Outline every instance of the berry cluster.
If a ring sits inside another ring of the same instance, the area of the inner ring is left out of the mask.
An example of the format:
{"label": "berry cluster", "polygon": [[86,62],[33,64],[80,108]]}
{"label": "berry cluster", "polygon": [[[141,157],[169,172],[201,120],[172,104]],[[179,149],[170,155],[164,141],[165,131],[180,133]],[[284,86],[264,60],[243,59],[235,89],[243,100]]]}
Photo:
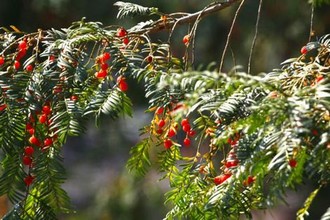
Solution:
{"label": "berry cluster", "polygon": [[[228,153],[224,161],[223,162],[223,174],[216,176],[213,180],[216,185],[219,185],[225,182],[230,178],[233,174],[234,169],[239,165],[239,161],[236,154],[237,149],[237,145],[241,135],[237,133],[227,139],[227,143],[231,146],[231,150]],[[255,180],[255,176],[249,175],[243,182],[243,186],[248,186],[252,184]]]}
{"label": "berry cluster", "polygon": [[127,36],[128,33],[127,32],[124,28],[118,28],[117,31],[116,36],[122,39],[122,41],[124,45],[128,45],[129,43],[130,42],[128,37]]}
{"label": "berry cluster", "polygon": [[[26,132],[28,136],[28,141],[29,145],[25,146],[23,155],[22,159],[22,163],[26,166],[28,166],[29,170],[28,175],[24,179],[25,184],[28,186],[32,184],[34,177],[31,173],[33,168],[34,156],[36,149],[40,149],[42,153],[47,150],[53,145],[53,141],[56,140],[56,135],[51,135],[50,126],[51,122],[50,118],[52,111],[50,104],[46,102],[46,104],[42,106],[41,112],[37,113],[36,118],[30,115],[28,123],[26,125]],[[43,133],[45,133],[45,136],[40,136],[41,132],[37,133],[37,129]],[[39,140],[43,137],[43,141]]]}
{"label": "berry cluster", "polygon": [[97,62],[98,62],[100,69],[99,71],[95,73],[95,77],[99,79],[104,79],[108,74],[108,70],[109,66],[107,62],[111,57],[110,53],[106,52],[101,55],[101,56],[97,58]]}
{"label": "berry cluster", "polygon": [[[26,55],[29,48],[29,44],[27,41],[27,39],[24,39],[20,41],[19,40],[16,51],[14,58],[15,57],[14,63],[12,64],[15,70],[18,71],[21,67],[22,60]],[[34,68],[35,67],[31,64],[30,64],[26,66],[25,69],[28,72],[32,72]],[[0,56],[0,66],[4,65],[5,63],[5,58],[2,56]]]}
{"label": "berry cluster", "polygon": [[[179,124],[176,122],[172,122],[173,120],[169,117],[170,113],[171,112],[166,112],[166,114],[164,114],[164,108],[165,107],[158,107],[155,112],[155,128],[156,134],[161,135],[163,135],[163,144],[165,148],[166,149],[170,149],[174,144],[173,138],[177,135],[179,127]],[[183,146],[188,147],[191,145],[191,140],[190,138],[195,135],[196,132],[192,129],[189,121],[187,118],[183,118],[181,122],[181,126],[182,130],[186,134],[184,139],[183,142]],[[167,117],[168,118],[164,118],[164,115]]]}
{"label": "berry cluster", "polygon": [[117,79],[117,83],[118,87],[122,92],[126,92],[128,89],[128,85],[126,81],[126,78],[123,76],[119,76]]}

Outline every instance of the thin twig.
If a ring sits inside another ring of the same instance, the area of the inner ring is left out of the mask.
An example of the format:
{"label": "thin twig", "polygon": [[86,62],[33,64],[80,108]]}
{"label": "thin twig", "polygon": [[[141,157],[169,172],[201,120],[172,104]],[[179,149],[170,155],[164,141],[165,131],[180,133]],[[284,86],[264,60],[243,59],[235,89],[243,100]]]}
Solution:
{"label": "thin twig", "polygon": [[247,73],[250,74],[251,69],[251,65],[253,53],[257,38],[258,34],[259,24],[261,11],[261,7],[263,2],[263,0],[260,0],[259,3],[258,11],[255,27],[255,32],[254,36],[250,50],[249,58],[248,63],[248,68]]}
{"label": "thin twig", "polygon": [[243,5],[245,1],[246,0],[242,0],[238,8],[237,9],[234,17],[228,34],[227,37],[226,43],[223,51],[221,59],[219,68],[219,72],[223,71],[222,70],[223,65],[226,52],[226,51],[228,47],[232,32],[238,16],[239,12]]}
{"label": "thin twig", "polygon": [[[134,26],[127,32],[139,34],[140,33],[155,33],[164,30],[170,29],[172,28],[174,24],[183,24],[190,23],[194,22],[199,16],[201,18],[219,11],[224,9],[232,5],[236,2],[241,1],[239,0],[229,0],[225,2],[220,2],[215,4],[211,6],[206,9],[201,10],[197,12],[185,15],[184,13],[182,17],[169,20],[166,24],[160,19],[150,24],[148,24],[144,27],[140,28],[136,31]],[[171,14],[169,14],[168,17],[171,17]],[[174,14],[176,15],[175,18],[178,14]]]}
{"label": "thin twig", "polygon": [[314,34],[313,31],[314,33],[313,28],[314,13],[314,5],[312,2],[311,7],[311,12],[310,25],[310,29],[309,38],[308,42],[311,42],[311,39]]}
{"label": "thin twig", "polygon": [[[196,19],[192,28],[192,29],[189,34],[190,36],[191,41],[192,39],[191,46],[192,44],[191,51],[191,55],[192,53],[191,60],[191,65],[193,65],[195,58],[195,40],[197,29],[197,27],[200,21],[201,21],[202,15],[205,11],[206,10],[210,7],[216,4],[217,3],[212,3],[208,5],[201,11],[200,11],[199,15]],[[189,41],[187,47],[188,48],[190,44],[190,42]]]}

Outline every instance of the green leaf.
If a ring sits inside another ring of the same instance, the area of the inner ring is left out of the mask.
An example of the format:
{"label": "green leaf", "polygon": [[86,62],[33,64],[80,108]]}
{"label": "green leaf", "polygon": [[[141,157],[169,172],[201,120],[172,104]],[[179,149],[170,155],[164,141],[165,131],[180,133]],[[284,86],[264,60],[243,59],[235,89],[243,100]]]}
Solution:
{"label": "green leaf", "polygon": [[130,153],[130,158],[127,162],[127,167],[130,172],[133,172],[141,176],[145,175],[151,165],[150,159],[149,156],[150,140],[151,139],[148,138],[141,140],[138,144],[131,148]]}
{"label": "green leaf", "polygon": [[304,216],[308,216],[309,215],[308,210],[310,207],[313,201],[321,188],[320,187],[316,189],[312,192],[310,194],[306,200],[305,199],[304,206],[302,208],[297,211],[297,219],[299,220],[303,220],[304,218]]}

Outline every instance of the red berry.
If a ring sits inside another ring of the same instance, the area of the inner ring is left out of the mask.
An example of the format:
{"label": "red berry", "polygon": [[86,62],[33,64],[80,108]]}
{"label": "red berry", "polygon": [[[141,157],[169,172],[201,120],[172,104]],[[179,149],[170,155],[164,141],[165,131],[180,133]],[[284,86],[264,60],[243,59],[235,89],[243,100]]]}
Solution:
{"label": "red berry", "polygon": [[39,118],[39,122],[42,124],[44,124],[47,120],[47,115],[46,114],[42,114]]}
{"label": "red berry", "polygon": [[163,129],[160,128],[156,130],[156,133],[160,135],[161,134],[163,133]]}
{"label": "red berry", "polygon": [[185,124],[185,126],[184,124],[182,128],[183,130],[183,131],[187,133],[188,132],[192,129],[191,128],[190,124]]}
{"label": "red berry", "polygon": [[31,146],[26,146],[24,150],[25,155],[29,155],[30,157],[34,152],[34,148]]}
{"label": "red berry", "polygon": [[183,43],[187,45],[189,43],[190,39],[190,35],[185,35],[183,38]]}
{"label": "red berry", "polygon": [[44,105],[42,108],[42,112],[46,115],[50,115],[51,113],[51,107],[48,105]]}
{"label": "red berry", "polygon": [[104,63],[110,59],[111,57],[110,53],[107,52],[103,53],[103,54],[101,58],[101,61]]}
{"label": "red berry", "polygon": [[19,50],[19,51],[16,57],[16,61],[20,61],[26,54],[26,50]]}
{"label": "red berry", "polygon": [[153,58],[150,54],[149,56],[147,56],[146,60],[149,64],[150,63],[153,61]]}
{"label": "red berry", "polygon": [[126,81],[124,80],[122,80],[119,84],[119,89],[124,92],[126,92],[128,89],[128,85]]}
{"label": "red berry", "polygon": [[95,77],[99,79],[102,79],[106,77],[107,75],[107,71],[105,70],[100,70],[100,71],[95,73]]}
{"label": "red berry", "polygon": [[5,63],[5,59],[1,56],[0,57],[0,66],[4,64]]}
{"label": "red berry", "polygon": [[227,168],[236,167],[238,164],[238,160],[228,160],[227,162],[226,160],[225,167]]}
{"label": "red berry", "polygon": [[123,37],[127,35],[127,31],[123,28],[118,28],[117,31],[117,36],[119,37]]}
{"label": "red berry", "polygon": [[160,128],[164,127],[164,126],[166,123],[164,119],[161,119],[158,123],[158,127]]}
{"label": "red berry", "polygon": [[71,101],[77,101],[78,100],[78,96],[76,95],[72,95],[70,98]]}
{"label": "red berry", "polygon": [[184,146],[188,147],[189,145],[190,147],[191,142],[192,141],[188,138],[185,138],[183,142]]}
{"label": "red berry", "polygon": [[14,67],[17,71],[19,69],[21,65],[19,61],[15,60],[14,65]]}
{"label": "red berry", "polygon": [[28,176],[24,178],[24,181],[27,186],[31,185],[34,179],[34,177],[30,175],[28,175]]}
{"label": "red berry", "polygon": [[167,137],[170,138],[176,135],[176,130],[172,128],[168,131]]}
{"label": "red berry", "polygon": [[101,65],[101,69],[105,71],[107,70],[109,66],[108,65],[107,63],[102,63]]}
{"label": "red berry", "polygon": [[44,141],[44,146],[49,146],[53,144],[53,142],[52,138],[46,138]]}
{"label": "red berry", "polygon": [[325,78],[321,75],[319,75],[316,79],[317,84],[318,83],[324,79]]}
{"label": "red berry", "polygon": [[128,43],[129,45],[129,38],[127,37],[126,36],[123,40],[123,44],[127,45]]}
{"label": "red berry", "polygon": [[63,90],[61,86],[58,85],[54,87],[53,92],[55,94],[61,93]]}
{"label": "red berry", "polygon": [[32,158],[29,156],[24,156],[22,160],[23,164],[29,166],[32,164]]}
{"label": "red berry", "polygon": [[164,141],[164,145],[165,149],[167,149],[172,148],[170,147],[174,144],[173,143],[171,139],[165,139]]}
{"label": "red berry", "polygon": [[27,42],[24,40],[23,40],[19,42],[18,49],[21,50],[27,50]]}
{"label": "red berry", "polygon": [[0,111],[2,111],[6,109],[7,107],[7,105],[6,104],[2,104],[1,106],[0,104]]}
{"label": "red berry", "polygon": [[32,72],[33,70],[33,65],[29,64],[30,65],[26,66],[26,71],[28,72]]}
{"label": "red berry", "polygon": [[54,55],[50,55],[49,57],[49,61],[51,61],[51,62],[55,61],[56,57]]}
{"label": "red berry", "polygon": [[196,131],[191,129],[188,133],[189,136],[194,136],[196,133]]}
{"label": "red berry", "polygon": [[255,181],[255,177],[253,176],[248,176],[248,178],[247,179],[243,181],[243,185],[246,186],[250,185],[251,184]]}
{"label": "red berry", "polygon": [[40,144],[40,142],[33,134],[29,139],[29,143],[33,144],[37,146],[41,145]]}
{"label": "red berry", "polygon": [[214,183],[217,185],[219,185],[226,181],[227,179],[231,177],[232,174],[230,173],[226,173],[228,174],[223,174],[214,178]]}
{"label": "red berry", "polygon": [[31,123],[27,123],[26,126],[26,130],[28,130],[34,127],[33,126]]}
{"label": "red berry", "polygon": [[186,118],[184,119],[182,119],[181,124],[183,126],[187,124],[189,124],[189,120]]}
{"label": "red berry", "polygon": [[30,135],[33,135],[35,133],[35,129],[33,128],[31,128],[27,130]]}
{"label": "red berry", "polygon": [[289,162],[289,166],[293,168],[295,168],[297,165],[297,161],[294,159],[290,159]]}
{"label": "red berry", "polygon": [[301,54],[306,54],[308,51],[307,47],[305,46],[304,45],[301,49]]}
{"label": "red berry", "polygon": [[164,108],[163,107],[159,107],[157,108],[155,113],[159,115],[162,114],[163,114],[164,110]]}

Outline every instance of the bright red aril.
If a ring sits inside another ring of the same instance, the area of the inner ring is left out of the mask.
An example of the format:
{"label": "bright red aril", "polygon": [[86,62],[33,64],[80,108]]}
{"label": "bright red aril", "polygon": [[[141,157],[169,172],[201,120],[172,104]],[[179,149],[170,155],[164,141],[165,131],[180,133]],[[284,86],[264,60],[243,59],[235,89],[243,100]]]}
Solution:
{"label": "bright red aril", "polygon": [[127,45],[128,43],[129,45],[129,38],[127,37],[126,36],[123,40],[123,44]]}
{"label": "bright red aril", "polygon": [[316,79],[317,84],[318,83],[324,79],[325,78],[321,75],[319,75]]}
{"label": "bright red aril", "polygon": [[110,59],[111,57],[110,53],[107,52],[103,53],[103,54],[101,58],[101,61],[104,63]]}
{"label": "bright red aril", "polygon": [[164,127],[166,123],[164,119],[161,119],[158,123],[159,128],[160,128]]}
{"label": "bright red aril", "polygon": [[2,104],[1,106],[0,104],[0,111],[2,111],[6,109],[7,107],[7,105],[6,104]]}
{"label": "bright red aril", "polygon": [[34,177],[30,175],[29,175],[25,177],[24,180],[24,181],[27,186],[31,185],[34,179]]}
{"label": "bright red aril", "polygon": [[42,124],[44,124],[47,120],[47,115],[46,114],[42,114],[39,118],[39,122]]}
{"label": "bright red aril", "polygon": [[47,115],[51,114],[51,107],[48,105],[44,105],[42,108],[42,112]]}
{"label": "bright red aril", "polygon": [[78,100],[78,96],[76,95],[72,95],[70,98],[71,101],[77,101]]}
{"label": "bright red aril", "polygon": [[182,130],[187,133],[188,132],[190,132],[191,128],[190,124],[186,124],[182,126]]}
{"label": "bright red aril", "polygon": [[26,54],[27,51],[25,50],[19,50],[16,57],[16,61],[20,61]]}
{"label": "bright red aril", "polygon": [[24,150],[25,155],[31,156],[34,152],[34,148],[31,146],[26,146]]}
{"label": "bright red aril", "polygon": [[230,178],[232,174],[230,173],[225,173],[227,174],[223,174],[214,178],[214,183],[217,185],[219,185],[226,181],[229,177]]}
{"label": "bright red aril", "polygon": [[158,114],[163,114],[164,110],[164,108],[163,107],[159,107],[157,108],[155,113]]}
{"label": "bright red aril", "polygon": [[29,142],[32,144],[39,146],[40,145],[40,141],[33,135],[29,138]]}
{"label": "bright red aril", "polygon": [[170,128],[172,129],[169,129],[167,136],[168,137],[170,138],[176,135],[176,130],[174,128]]}
{"label": "bright red aril", "polygon": [[225,166],[226,168],[230,168],[235,167],[238,165],[238,160],[228,160],[230,161],[226,161]]}
{"label": "bright red aril", "polygon": [[182,119],[181,124],[181,126],[183,126],[187,124],[189,124],[189,120],[187,118],[183,118],[185,119]]}
{"label": "bright red aril", "polygon": [[304,45],[301,49],[301,54],[306,54],[308,51],[307,47],[305,46]]}
{"label": "bright red aril", "polygon": [[100,71],[95,73],[95,77],[99,79],[102,79],[106,77],[107,75],[107,71],[105,70],[100,70]]}
{"label": "bright red aril", "polygon": [[28,46],[26,41],[24,40],[23,40],[19,42],[18,49],[21,50],[27,50],[27,46]]}
{"label": "bright red aril", "polygon": [[107,63],[102,63],[101,65],[101,69],[105,71],[107,70],[109,66],[108,65]]}
{"label": "bright red aril", "polygon": [[32,158],[29,156],[24,156],[22,160],[23,164],[29,166],[32,164]]}
{"label": "bright red aril", "polygon": [[172,140],[170,139],[165,139],[164,142],[164,147],[167,149],[171,148],[171,147],[173,144]]}
{"label": "bright red aril", "polygon": [[119,84],[119,89],[124,92],[126,92],[128,89],[128,85],[126,81],[124,80],[122,80]]}
{"label": "bright red aril", "polygon": [[49,146],[53,144],[53,142],[52,138],[46,138],[44,141],[44,146]]}
{"label": "bright red aril", "polygon": [[188,133],[189,136],[194,136],[196,133],[196,131],[191,129]]}
{"label": "bright red aril", "polygon": [[14,67],[17,71],[19,69],[21,65],[19,61],[15,60],[14,65]]}
{"label": "bright red aril", "polygon": [[288,162],[290,167],[295,168],[297,165],[297,161],[294,159],[290,159],[289,162]]}
{"label": "bright red aril", "polygon": [[26,131],[31,135],[33,135],[35,133],[35,129],[33,128],[31,128]]}
{"label": "bright red aril", "polygon": [[189,42],[190,40],[190,35],[185,35],[183,38],[183,42],[186,46]]}
{"label": "bright red aril", "polygon": [[33,65],[29,64],[30,65],[26,66],[26,71],[28,72],[32,72],[33,70]]}
{"label": "bright red aril", "polygon": [[251,176],[248,176],[246,180],[243,181],[243,185],[246,186],[250,185],[251,184],[255,181],[255,177],[250,175]]}
{"label": "bright red aril", "polygon": [[5,63],[5,59],[1,56],[0,57],[0,66],[4,64]]}
{"label": "bright red aril", "polygon": [[191,143],[191,140],[189,138],[185,138],[183,142],[184,146],[189,147]]}
{"label": "bright red aril", "polygon": [[127,31],[123,28],[118,28],[117,31],[117,36],[119,37],[123,37],[127,35]]}

